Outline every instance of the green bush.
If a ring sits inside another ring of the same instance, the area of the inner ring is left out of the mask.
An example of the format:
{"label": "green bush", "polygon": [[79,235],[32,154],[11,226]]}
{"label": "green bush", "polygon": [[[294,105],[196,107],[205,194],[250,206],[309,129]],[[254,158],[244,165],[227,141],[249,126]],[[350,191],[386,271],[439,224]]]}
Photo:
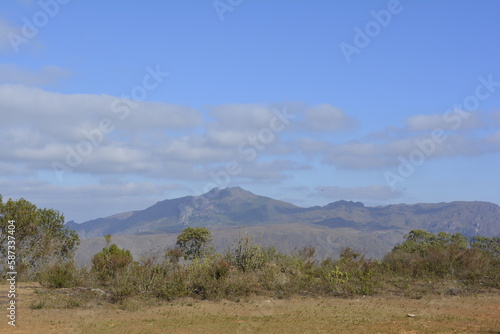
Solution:
{"label": "green bush", "polygon": [[266,262],[271,260],[277,251],[273,247],[263,248],[261,244],[257,244],[253,243],[252,238],[246,232],[245,236],[240,236],[237,245],[234,245],[226,251],[225,255],[226,261],[238,269],[243,272],[254,271],[262,268]]}
{"label": "green bush", "polygon": [[441,232],[436,235],[425,231],[415,230],[405,236],[407,240],[393,249],[391,253],[385,256],[383,262],[389,272],[395,277],[406,277],[410,279],[452,280],[457,281],[470,287],[482,288],[487,287],[500,288],[499,250],[500,238],[474,237],[468,239],[460,234],[450,234]]}
{"label": "green bush", "polygon": [[362,255],[349,248],[346,248],[340,251],[340,257],[336,262],[329,258],[321,263],[322,271],[322,281],[326,283],[326,291],[338,295],[343,295],[347,296],[354,295],[371,295],[376,293],[377,289],[381,284],[381,277],[383,270],[383,266],[376,260],[367,259]]}
{"label": "green bush", "polygon": [[[131,310],[137,301],[133,298],[151,297],[155,300],[171,300],[182,297],[216,300],[225,298],[234,300],[253,295],[262,295],[283,298],[300,295],[330,295],[347,297],[380,293],[394,293],[413,298],[419,298],[432,293],[456,294],[500,288],[500,261],[494,240],[486,238],[473,238],[474,243],[464,244],[464,238],[460,234],[432,233],[418,231],[407,235],[407,241],[396,247],[380,261],[367,258],[349,248],[342,249],[337,260],[328,258],[318,263],[315,259],[315,248],[305,247],[290,254],[279,253],[274,247],[264,247],[246,234],[224,253],[202,252],[183,261],[181,248],[169,249],[162,261],[152,258],[144,258],[135,263],[130,252],[115,245],[107,246],[93,258],[91,269],[77,269],[72,261],[51,266],[39,275],[39,280],[44,286],[54,288],[81,286],[90,286],[105,290],[100,296]],[[80,307],[76,300],[52,305],[67,307]],[[110,244],[110,235],[106,239]]]}
{"label": "green bush", "polygon": [[[134,260],[129,250],[120,249],[115,243],[111,245],[103,248],[101,252],[94,255],[92,259],[92,270],[97,276],[99,280],[103,282],[107,282],[111,279],[114,279],[119,272],[127,267]],[[110,240],[110,236],[105,236],[108,244]]]}
{"label": "green bush", "polygon": [[49,267],[44,271],[38,274],[38,282],[44,286],[50,288],[67,288],[75,286],[76,281],[76,274],[77,270],[75,266],[74,262],[67,262],[62,264],[56,264]]}

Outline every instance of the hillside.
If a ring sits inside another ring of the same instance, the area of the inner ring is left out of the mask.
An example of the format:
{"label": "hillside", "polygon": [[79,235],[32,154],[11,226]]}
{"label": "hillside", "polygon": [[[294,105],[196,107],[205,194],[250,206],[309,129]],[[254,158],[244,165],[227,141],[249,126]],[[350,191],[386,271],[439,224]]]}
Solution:
{"label": "hillside", "polygon": [[176,233],[188,226],[229,226],[265,224],[286,222],[288,218],[292,213],[302,210],[295,205],[267,197],[255,195],[239,187],[222,189],[214,188],[209,192],[200,196],[189,196],[161,201],[144,210],[119,214],[104,218],[95,219],[81,224],[68,223],[69,227],[76,230],[82,238],[90,238],[102,236],[107,234],[120,235],[143,233],[162,233],[169,232]]}
{"label": "hillside", "polygon": [[250,234],[261,240],[263,244],[275,246],[281,250],[288,251],[298,247],[307,246],[315,246],[319,257],[336,256],[342,247],[352,247],[361,251],[372,257],[381,257],[396,244],[403,241],[404,234],[413,229],[423,229],[434,233],[442,231],[467,235],[500,236],[500,207],[496,204],[484,202],[460,202],[410,205],[402,204],[374,207],[366,207],[361,202],[338,201],[321,207],[301,208],[289,203],[254,194],[239,187],[220,189],[216,188],[200,196],[189,196],[161,201],[150,207],[142,210],[117,214],[109,217],[96,219],[80,224],[69,222],[68,226],[77,231],[83,240],[78,253],[79,262],[88,262],[91,256],[102,248],[104,243],[103,235],[113,234],[113,240],[121,246],[131,250],[136,257],[142,254],[160,252],[174,245],[176,234],[189,226],[206,226],[213,232],[215,246],[220,249],[228,246],[244,231],[240,227],[245,226]]}
{"label": "hillside", "polygon": [[220,189],[216,188],[200,196],[189,196],[161,201],[146,209],[132,212],[121,213],[104,218],[100,218],[80,224],[69,222],[68,226],[78,232],[82,238],[91,238],[103,236],[107,234],[124,235],[147,233],[176,233],[188,226],[222,227],[227,226],[248,226],[293,223],[298,224],[313,224],[331,228],[347,227],[366,232],[378,230],[403,229],[423,229],[433,232],[445,231],[452,233],[459,232],[466,235],[500,236],[500,206],[486,202],[458,202],[431,204],[416,204],[412,205],[402,204],[374,207],[366,207],[360,202],[337,201],[321,207],[301,208],[289,203],[254,194],[239,187]]}

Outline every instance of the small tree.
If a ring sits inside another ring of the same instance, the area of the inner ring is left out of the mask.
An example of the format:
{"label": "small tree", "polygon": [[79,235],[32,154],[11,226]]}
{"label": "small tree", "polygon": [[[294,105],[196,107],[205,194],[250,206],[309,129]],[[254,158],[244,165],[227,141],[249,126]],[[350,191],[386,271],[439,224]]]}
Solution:
{"label": "small tree", "polygon": [[95,254],[92,260],[92,270],[98,274],[99,278],[103,281],[105,281],[111,278],[114,278],[119,271],[127,267],[133,260],[133,256],[129,250],[121,249],[115,244],[109,245],[111,239],[111,235],[106,235],[105,237],[107,244],[100,253]]}
{"label": "small tree", "polygon": [[496,237],[490,238],[482,236],[475,236],[470,239],[470,244],[472,248],[479,249],[494,258],[500,258],[500,237]]}
{"label": "small tree", "polygon": [[443,232],[439,232],[437,235],[437,247],[443,249],[451,246],[457,249],[464,250],[468,249],[469,243],[468,238],[460,233],[456,233],[454,234]]}
{"label": "small tree", "polygon": [[407,240],[404,243],[397,245],[393,248],[393,252],[399,251],[414,254],[421,256],[426,256],[430,249],[437,250],[442,250],[452,248],[463,250],[467,249],[468,245],[468,239],[460,233],[452,234],[444,232],[440,232],[436,235],[430,232],[422,230],[413,230],[403,237]]}
{"label": "small tree", "polygon": [[403,237],[407,240],[402,243],[395,246],[392,251],[397,253],[398,251],[407,253],[416,254],[421,256],[425,255],[429,247],[435,245],[437,241],[437,237],[432,233],[422,230],[412,230],[407,234]]}
{"label": "small tree", "polygon": [[451,277],[457,277],[468,270],[467,267],[470,267],[472,253],[468,249],[469,243],[467,238],[459,233],[452,234],[444,232],[440,232],[436,234],[421,230],[411,230],[405,237],[406,241],[394,247],[392,252],[385,257],[384,261],[397,271],[411,272],[415,276],[419,276],[431,274],[440,277],[450,276]]}
{"label": "small tree", "polygon": [[208,229],[203,227],[193,228],[190,227],[183,230],[181,234],[177,238],[176,244],[180,249],[184,255],[185,260],[190,259],[199,258],[202,254],[206,247],[212,240],[211,233]]}
{"label": "small tree", "polygon": [[75,251],[80,242],[77,233],[65,226],[64,216],[54,209],[39,209],[33,204],[22,198],[16,201],[11,199],[4,203],[0,194],[0,254],[6,259],[9,250],[15,245],[16,261],[16,270],[22,278],[32,279],[48,265],[72,260]]}

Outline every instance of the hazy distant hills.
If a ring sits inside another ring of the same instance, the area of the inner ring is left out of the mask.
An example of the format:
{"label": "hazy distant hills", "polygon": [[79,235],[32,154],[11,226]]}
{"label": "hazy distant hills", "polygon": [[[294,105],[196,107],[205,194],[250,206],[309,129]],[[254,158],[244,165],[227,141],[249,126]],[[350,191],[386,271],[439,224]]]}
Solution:
{"label": "hazy distant hills", "polygon": [[100,250],[104,245],[103,237],[96,240],[89,240],[112,233],[114,242],[131,250],[136,256],[155,249],[159,251],[175,244],[175,237],[171,234],[176,234],[189,226],[193,227],[204,226],[212,230],[216,246],[223,247],[235,240],[242,231],[239,227],[246,226],[249,234],[259,236],[263,243],[274,245],[284,251],[303,246],[317,246],[319,257],[334,256],[340,248],[348,246],[364,252],[373,257],[381,257],[397,243],[403,241],[403,235],[413,229],[422,229],[432,232],[442,231],[467,235],[500,236],[500,206],[486,202],[459,202],[409,205],[403,204],[375,207],[366,207],[360,202],[339,201],[320,207],[301,208],[289,203],[254,194],[239,187],[220,189],[216,188],[200,196],[189,196],[161,201],[150,207],[143,210],[123,213],[78,224],[68,222],[68,226],[77,231],[83,239],[79,252],[80,261],[88,260],[92,254]]}

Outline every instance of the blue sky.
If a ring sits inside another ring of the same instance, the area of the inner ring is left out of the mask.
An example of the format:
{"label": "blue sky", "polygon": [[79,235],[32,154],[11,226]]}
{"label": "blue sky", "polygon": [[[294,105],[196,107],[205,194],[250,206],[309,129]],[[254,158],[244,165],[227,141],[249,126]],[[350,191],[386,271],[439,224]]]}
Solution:
{"label": "blue sky", "polygon": [[274,1],[270,0],[172,1],[143,1],[21,0],[4,2],[0,6],[0,193],[5,198],[25,198],[42,207],[54,208],[65,214],[67,220],[83,221],[120,212],[145,208],[162,199],[201,194],[213,187],[240,186],[255,193],[289,201],[300,206],[324,205],[340,199],[361,201],[368,205],[476,200],[500,203],[498,170],[500,166],[500,47],[498,43],[500,3],[496,1]]}

